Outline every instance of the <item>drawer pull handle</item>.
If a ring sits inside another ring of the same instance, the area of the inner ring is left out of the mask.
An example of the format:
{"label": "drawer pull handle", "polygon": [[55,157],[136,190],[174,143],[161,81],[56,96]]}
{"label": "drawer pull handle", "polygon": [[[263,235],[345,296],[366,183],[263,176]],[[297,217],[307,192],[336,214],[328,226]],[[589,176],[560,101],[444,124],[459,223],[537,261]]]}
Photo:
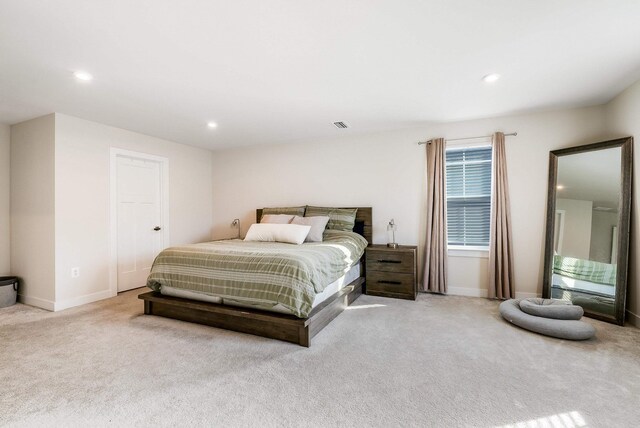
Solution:
{"label": "drawer pull handle", "polygon": [[390,263],[399,264],[402,262],[398,260],[376,260],[380,263]]}
{"label": "drawer pull handle", "polygon": [[379,283],[388,284],[400,285],[403,283],[399,281],[381,280],[376,281]]}

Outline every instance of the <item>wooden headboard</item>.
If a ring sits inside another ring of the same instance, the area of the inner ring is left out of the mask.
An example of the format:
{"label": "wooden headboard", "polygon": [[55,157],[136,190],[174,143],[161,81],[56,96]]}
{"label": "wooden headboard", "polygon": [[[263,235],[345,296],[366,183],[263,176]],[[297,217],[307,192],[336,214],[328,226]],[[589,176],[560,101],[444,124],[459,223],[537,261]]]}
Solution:
{"label": "wooden headboard", "polygon": [[[352,209],[357,208],[356,217],[356,221],[362,221],[364,224],[364,230],[362,235],[371,245],[372,241],[372,207],[344,207]],[[262,216],[262,208],[256,210],[256,222],[259,223]]]}

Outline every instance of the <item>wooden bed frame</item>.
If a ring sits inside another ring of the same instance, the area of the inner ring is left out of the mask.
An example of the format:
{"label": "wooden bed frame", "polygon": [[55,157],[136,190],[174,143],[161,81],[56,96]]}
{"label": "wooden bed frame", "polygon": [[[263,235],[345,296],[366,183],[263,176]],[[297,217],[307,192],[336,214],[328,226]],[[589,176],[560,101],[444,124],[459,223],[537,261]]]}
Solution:
{"label": "wooden bed frame", "polygon": [[[362,294],[365,274],[364,257],[360,261],[360,277],[355,280],[314,308],[307,318],[303,318],[260,310],[243,308],[181,298],[165,296],[158,292],[148,292],[137,296],[144,301],[144,313],[148,315],[155,315],[212,326],[235,331],[272,338],[295,343],[309,348],[311,339],[348,306]],[[370,244],[372,240],[372,207],[357,207],[356,221],[364,221],[364,233],[362,234]],[[256,211],[258,222],[261,217],[262,209]]]}

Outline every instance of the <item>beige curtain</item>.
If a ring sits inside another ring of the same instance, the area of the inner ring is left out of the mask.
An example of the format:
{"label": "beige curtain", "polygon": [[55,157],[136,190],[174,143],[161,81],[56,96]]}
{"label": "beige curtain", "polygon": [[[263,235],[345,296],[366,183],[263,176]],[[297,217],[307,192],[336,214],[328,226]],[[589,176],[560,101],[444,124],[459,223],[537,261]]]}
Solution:
{"label": "beige curtain", "polygon": [[445,152],[446,144],[444,138],[437,138],[429,141],[426,145],[427,171],[427,224],[425,254],[425,263],[423,285],[423,290],[447,294],[447,246],[446,211],[446,186],[445,163]]}
{"label": "beige curtain", "polygon": [[515,297],[513,273],[513,255],[512,230],[505,150],[503,133],[498,132],[493,135],[492,143],[493,147],[493,160],[492,201],[490,227],[489,272],[489,298],[508,299]]}

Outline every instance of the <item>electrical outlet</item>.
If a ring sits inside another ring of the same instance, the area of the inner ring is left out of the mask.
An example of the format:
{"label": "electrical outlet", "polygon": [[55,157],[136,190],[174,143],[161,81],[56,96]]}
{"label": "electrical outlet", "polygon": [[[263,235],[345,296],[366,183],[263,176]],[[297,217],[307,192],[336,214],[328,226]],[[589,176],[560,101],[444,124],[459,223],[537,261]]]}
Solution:
{"label": "electrical outlet", "polygon": [[80,269],[79,267],[75,267],[71,269],[71,277],[74,278],[78,278],[80,275]]}

